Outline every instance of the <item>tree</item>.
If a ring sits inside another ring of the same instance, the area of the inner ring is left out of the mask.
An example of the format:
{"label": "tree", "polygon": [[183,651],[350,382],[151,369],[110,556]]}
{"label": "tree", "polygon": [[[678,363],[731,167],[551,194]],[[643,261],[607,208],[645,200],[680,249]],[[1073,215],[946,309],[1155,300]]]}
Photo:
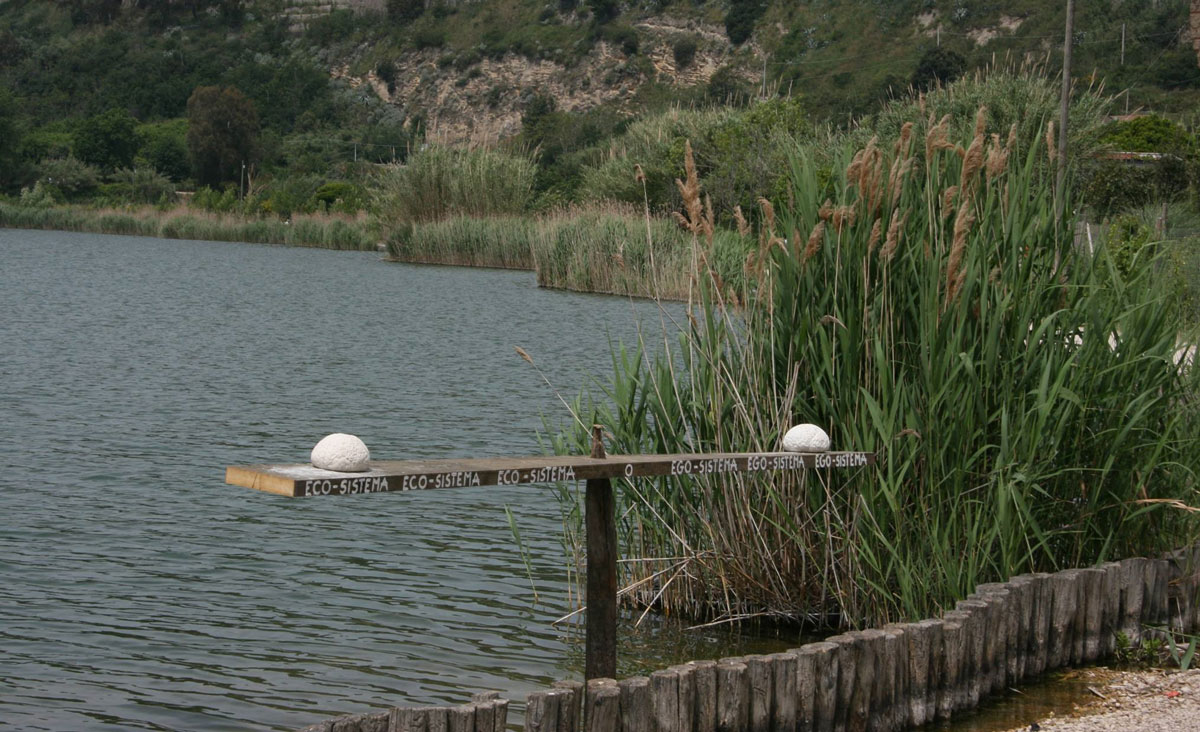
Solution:
{"label": "tree", "polygon": [[125,109],[110,109],[105,112],[85,119],[79,126],[73,136],[72,151],[75,157],[84,162],[95,166],[106,172],[131,165],[138,148],[136,133],[137,122]]}
{"label": "tree", "polygon": [[395,20],[403,22],[410,22],[420,17],[425,11],[425,5],[423,0],[387,0],[387,13],[389,17]]}
{"label": "tree", "polygon": [[727,35],[733,45],[740,45],[750,38],[753,32],[755,23],[762,16],[766,9],[766,3],[761,0],[732,0],[724,20]]}
{"label": "tree", "polygon": [[238,89],[231,87],[200,86],[193,91],[187,103],[188,130],[187,145],[196,179],[199,184],[215,185],[239,179],[242,163],[249,164],[257,161],[259,154],[259,119],[253,103]]}
{"label": "tree", "polygon": [[17,182],[16,178],[20,161],[20,129],[17,122],[18,106],[16,100],[6,88],[0,86],[0,188],[8,187]]}
{"label": "tree", "polygon": [[966,70],[966,61],[964,57],[956,52],[939,47],[935,47],[926,51],[921,58],[911,80],[912,86],[919,91],[924,91],[938,84],[947,84],[957,79]]}

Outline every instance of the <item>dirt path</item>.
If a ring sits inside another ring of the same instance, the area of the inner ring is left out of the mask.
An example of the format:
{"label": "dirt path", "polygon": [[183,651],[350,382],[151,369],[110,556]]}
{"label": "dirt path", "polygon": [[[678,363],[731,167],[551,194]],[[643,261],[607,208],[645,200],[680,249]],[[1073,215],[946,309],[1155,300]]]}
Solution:
{"label": "dirt path", "polygon": [[1190,732],[1200,729],[1200,669],[1182,672],[1156,671],[1114,671],[1094,687],[1095,702],[1077,707],[1075,716],[1051,718],[1039,721],[1035,727],[1016,727],[1009,732],[1027,732],[1031,729],[1049,732]]}

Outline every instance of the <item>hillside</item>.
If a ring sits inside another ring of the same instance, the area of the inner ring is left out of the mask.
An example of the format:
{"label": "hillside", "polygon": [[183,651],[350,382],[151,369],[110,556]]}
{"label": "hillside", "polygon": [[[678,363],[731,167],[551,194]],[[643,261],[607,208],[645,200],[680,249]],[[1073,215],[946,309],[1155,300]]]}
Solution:
{"label": "hillside", "polygon": [[[965,3],[961,0],[815,0],[811,2],[727,0],[554,0],[164,0],[3,0],[0,4],[0,122],[14,130],[0,145],[0,161],[9,160],[2,182],[10,190],[31,180],[37,161],[74,155],[80,124],[116,110],[136,122],[141,146],[152,137],[172,149],[155,157],[139,147],[137,160],[176,180],[188,177],[186,154],[180,150],[188,98],[199,85],[235,86],[253,102],[263,129],[260,169],[315,173],[362,160],[398,160],[419,139],[484,143],[512,140],[530,147],[551,141],[563,152],[604,143],[640,115],[669,108],[740,104],[761,96],[798,97],[812,120],[840,123],[872,112],[893,95],[1003,60],[1035,60],[1051,75],[1059,64],[1064,10],[1033,0]],[[1081,0],[1077,14],[1075,70],[1081,83],[1101,83],[1131,109],[1143,107],[1179,117],[1199,106],[1200,82],[1195,46],[1199,42],[1200,0]],[[525,129],[530,118],[554,125],[533,136]]]}

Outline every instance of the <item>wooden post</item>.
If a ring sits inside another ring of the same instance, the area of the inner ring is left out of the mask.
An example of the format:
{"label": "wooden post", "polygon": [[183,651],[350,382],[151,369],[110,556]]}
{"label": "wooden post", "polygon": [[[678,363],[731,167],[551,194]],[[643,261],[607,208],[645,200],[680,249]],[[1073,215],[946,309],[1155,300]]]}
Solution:
{"label": "wooden post", "polygon": [[[615,520],[615,504],[610,478],[595,478],[586,481],[585,498],[587,552],[586,557],[587,576],[586,587],[586,639],[585,678],[616,678],[617,558],[617,544]],[[594,425],[591,458],[606,458],[600,425]]]}

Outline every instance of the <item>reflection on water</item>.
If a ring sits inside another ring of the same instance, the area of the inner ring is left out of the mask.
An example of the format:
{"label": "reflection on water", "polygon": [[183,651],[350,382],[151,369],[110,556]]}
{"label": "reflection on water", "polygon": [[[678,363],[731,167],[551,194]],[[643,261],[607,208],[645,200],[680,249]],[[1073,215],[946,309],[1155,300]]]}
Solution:
{"label": "reflection on water", "polygon": [[943,732],[1002,732],[1019,728],[1029,728],[1031,724],[1053,717],[1069,716],[1075,708],[1096,701],[1098,697],[1089,689],[1098,687],[1097,671],[1093,669],[1071,669],[1048,674],[1038,682],[1025,685],[1017,689],[1009,689],[986,702],[973,712],[964,714],[954,720],[928,726],[927,729]]}
{"label": "reflection on water", "polygon": [[[292,500],[222,485],[224,465],[306,460],[307,450],[325,433],[358,433],[381,459],[537,453],[542,416],[560,420],[563,408],[538,373],[512,351],[516,345],[529,352],[544,375],[567,397],[608,365],[608,338],[632,339],[635,317],[658,320],[653,304],[539,290],[528,273],[388,265],[367,254],[0,229],[0,421],[5,449],[0,504],[0,720],[13,729],[163,729],[296,728],[326,716],[404,703],[458,703],[471,691],[495,689],[514,699],[554,679],[581,675],[579,630],[551,623],[568,612],[557,507],[544,486],[474,488],[440,492]],[[796,639],[748,639],[717,630],[690,632],[653,622],[623,637],[623,671],[647,670],[690,658],[767,651],[797,645]],[[530,556],[538,604],[509,530],[503,506],[511,506]]]}

